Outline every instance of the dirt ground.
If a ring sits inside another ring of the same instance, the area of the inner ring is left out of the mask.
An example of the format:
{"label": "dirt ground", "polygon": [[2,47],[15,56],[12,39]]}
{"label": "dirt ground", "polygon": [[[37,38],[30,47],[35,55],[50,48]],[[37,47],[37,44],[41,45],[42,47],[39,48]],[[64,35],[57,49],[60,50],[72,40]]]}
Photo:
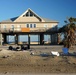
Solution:
{"label": "dirt ground", "polygon": [[[1,47],[0,45],[0,73],[5,73],[3,74],[12,73],[17,73],[21,74],[20,73],[24,74],[24,73],[28,74],[33,73],[31,74],[36,73],[34,74],[40,73],[44,73],[46,74],[51,73],[49,74],[54,73],[76,73],[76,56],[62,56],[56,57],[58,56],[52,56],[44,57],[40,56],[40,53],[44,53],[42,52],[50,54],[51,51],[56,51],[61,52],[62,46],[50,46],[52,47],[48,46],[41,46],[43,47],[39,46],[41,47],[37,46],[37,47],[32,46],[30,50],[22,51],[15,51],[7,50],[7,47]],[[74,49],[68,51],[72,52],[70,53],[75,52],[76,52],[75,50],[76,50],[76,47],[74,47]],[[30,55],[31,52],[34,52],[34,55]]]}

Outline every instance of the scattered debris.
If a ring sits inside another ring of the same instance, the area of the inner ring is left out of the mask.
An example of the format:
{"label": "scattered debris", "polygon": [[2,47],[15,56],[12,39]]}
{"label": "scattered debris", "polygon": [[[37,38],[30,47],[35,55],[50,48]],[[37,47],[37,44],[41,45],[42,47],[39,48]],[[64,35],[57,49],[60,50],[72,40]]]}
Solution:
{"label": "scattered debris", "polygon": [[6,72],[3,74],[7,74],[7,72]]}
{"label": "scattered debris", "polygon": [[11,46],[9,46],[9,50],[13,50],[13,47]]}
{"label": "scattered debris", "polygon": [[30,55],[34,55],[36,53],[32,52],[31,51]]}
{"label": "scattered debris", "polygon": [[48,57],[49,55],[50,54],[44,53],[39,54],[43,57]]}
{"label": "scattered debris", "polygon": [[6,58],[10,56],[8,55],[4,56],[2,56],[2,58]]}
{"label": "scattered debris", "polygon": [[54,55],[60,56],[60,54],[59,53],[55,51],[51,51],[51,54]]}
{"label": "scattered debris", "polygon": [[1,52],[3,50],[1,49],[0,49]]}
{"label": "scattered debris", "polygon": [[16,47],[10,46],[7,48],[10,50],[18,51],[23,50],[27,50],[28,48],[28,46],[26,45],[22,45],[18,46],[14,46]]}

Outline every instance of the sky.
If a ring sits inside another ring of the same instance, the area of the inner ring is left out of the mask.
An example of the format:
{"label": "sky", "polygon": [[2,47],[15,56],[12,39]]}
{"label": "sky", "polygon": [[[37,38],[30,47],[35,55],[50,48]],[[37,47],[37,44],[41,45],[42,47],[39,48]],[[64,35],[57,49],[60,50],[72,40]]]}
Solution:
{"label": "sky", "polygon": [[54,20],[60,21],[59,22],[58,27],[61,27],[65,24],[64,21],[65,20],[70,17],[76,17],[76,0],[0,0],[0,21],[15,17],[20,15],[25,12],[28,8],[32,9],[35,13],[42,17],[47,18]]}

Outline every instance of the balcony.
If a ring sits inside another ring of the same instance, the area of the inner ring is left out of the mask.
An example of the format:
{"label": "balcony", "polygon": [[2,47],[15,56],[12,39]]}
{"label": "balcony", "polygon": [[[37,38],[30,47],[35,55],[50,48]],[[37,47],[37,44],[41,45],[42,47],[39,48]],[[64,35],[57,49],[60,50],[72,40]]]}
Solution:
{"label": "balcony", "polygon": [[30,28],[22,28],[24,27],[20,28],[16,27],[17,28],[5,28],[7,29],[1,28],[0,31],[2,33],[6,33],[15,32],[13,33],[22,32],[56,32],[57,30],[57,28],[48,28],[42,27]]}

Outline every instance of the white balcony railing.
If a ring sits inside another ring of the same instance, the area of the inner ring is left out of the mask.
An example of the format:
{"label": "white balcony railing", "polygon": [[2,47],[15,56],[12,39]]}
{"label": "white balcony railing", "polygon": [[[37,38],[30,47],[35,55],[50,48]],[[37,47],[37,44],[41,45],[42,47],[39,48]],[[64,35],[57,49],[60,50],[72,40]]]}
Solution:
{"label": "white balcony railing", "polygon": [[[35,28],[29,28],[30,30],[30,32],[46,32],[57,31],[57,28],[49,28],[41,27],[37,27]],[[0,32],[8,33],[6,32],[22,32],[22,28],[5,28],[7,29],[2,28],[1,27]]]}

